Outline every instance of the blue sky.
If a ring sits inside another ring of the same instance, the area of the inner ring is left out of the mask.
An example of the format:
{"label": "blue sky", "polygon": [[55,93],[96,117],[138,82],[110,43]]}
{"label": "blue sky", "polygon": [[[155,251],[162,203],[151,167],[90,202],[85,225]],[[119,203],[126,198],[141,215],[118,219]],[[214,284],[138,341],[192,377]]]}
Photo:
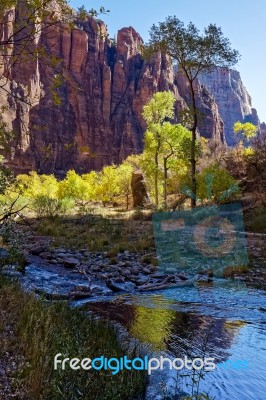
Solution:
{"label": "blue sky", "polygon": [[107,15],[103,15],[102,18],[106,23],[111,37],[115,35],[120,28],[127,26],[133,26],[141,35],[146,42],[149,37],[149,30],[152,24],[162,21],[169,15],[175,15],[180,19],[186,23],[191,21],[200,28],[206,27],[209,23],[215,23],[222,28],[223,33],[230,39],[232,46],[238,50],[242,57],[236,68],[240,71],[244,84],[252,98],[253,105],[257,110],[261,121],[266,121],[266,105],[264,99],[266,95],[266,0],[215,0],[156,0],[137,0],[133,1],[107,0],[92,0],[92,2],[87,2],[80,0],[70,0],[70,4],[75,8],[84,4],[87,9],[93,8],[98,9],[103,6],[111,12]]}

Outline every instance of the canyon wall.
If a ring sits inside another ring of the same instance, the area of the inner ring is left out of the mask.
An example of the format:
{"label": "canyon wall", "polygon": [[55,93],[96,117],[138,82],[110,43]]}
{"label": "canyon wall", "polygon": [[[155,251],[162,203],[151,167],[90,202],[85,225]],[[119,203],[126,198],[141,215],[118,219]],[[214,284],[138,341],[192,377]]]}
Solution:
{"label": "canyon wall", "polygon": [[[175,73],[167,58],[158,53],[149,61],[144,61],[140,54],[143,42],[139,34],[131,27],[121,29],[118,33],[116,43],[110,40],[104,23],[89,17],[70,29],[66,24],[59,23],[45,29],[30,44],[33,50],[40,46],[50,58],[60,61],[52,63],[39,58],[11,65],[6,57],[0,55],[0,105],[9,108],[3,114],[5,120],[15,133],[15,138],[8,159],[10,165],[18,172],[25,172],[34,169],[41,173],[55,173],[60,176],[72,168],[80,172],[101,168],[105,165],[120,162],[130,154],[142,152],[143,146],[143,136],[145,129],[145,123],[141,115],[143,107],[156,91],[173,90],[176,100],[176,113],[175,122],[179,122],[179,112],[184,109],[189,98],[187,84],[180,73]],[[241,103],[249,104],[249,98],[242,99],[236,86],[227,91],[227,104],[221,95],[217,96],[229,79],[220,76],[218,71],[213,79],[203,77],[197,84],[197,103],[202,115],[199,128],[199,135],[219,141],[225,141],[224,132],[228,143],[232,144],[229,128],[234,119],[246,118],[251,109]],[[19,10],[11,10],[0,25],[0,37],[2,41],[12,33],[13,24],[19,17]],[[239,76],[237,72],[229,71],[229,76]],[[8,51],[11,53],[17,50],[9,46]],[[234,112],[228,110],[231,104]]]}
{"label": "canyon wall", "polygon": [[199,80],[213,96],[218,107],[218,109],[224,123],[224,131],[226,143],[230,146],[236,145],[238,139],[233,130],[234,123],[238,121],[245,122],[250,122],[258,126],[261,125],[256,111],[252,106],[252,102],[251,97],[244,86],[238,71],[224,68],[216,68],[213,70],[200,75]]}

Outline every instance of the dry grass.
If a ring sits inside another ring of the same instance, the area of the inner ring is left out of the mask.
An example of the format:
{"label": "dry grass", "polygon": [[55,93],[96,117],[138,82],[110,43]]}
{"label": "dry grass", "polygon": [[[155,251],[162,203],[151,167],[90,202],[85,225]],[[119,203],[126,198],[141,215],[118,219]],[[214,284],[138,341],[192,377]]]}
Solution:
{"label": "dry grass", "polygon": [[54,237],[54,246],[62,246],[73,249],[86,248],[91,251],[106,251],[111,258],[118,253],[127,250],[131,252],[140,252],[154,249],[152,222],[146,219],[151,219],[145,214],[143,218],[145,220],[136,219],[131,212],[118,212],[115,210],[109,210],[103,209],[101,214],[92,213],[84,216],[48,218],[37,219],[31,221],[32,226],[37,234]]}
{"label": "dry grass", "polygon": [[91,320],[81,311],[69,309],[66,304],[60,303],[49,304],[37,299],[32,295],[26,294],[16,285],[0,279],[0,315],[4,313],[9,317],[0,326],[0,334],[12,320],[14,332],[14,339],[6,343],[5,351],[11,354],[17,353],[23,355],[25,362],[13,382],[18,387],[23,387],[27,394],[26,400],[59,400],[63,399],[68,400],[115,400],[138,399],[142,396],[146,380],[145,375],[139,371],[122,371],[116,375],[112,375],[110,371],[74,371],[70,369],[54,371],[53,366],[54,356],[58,353],[63,353],[67,357],[92,358],[101,356],[121,358],[124,354],[120,348],[113,330],[105,323]]}

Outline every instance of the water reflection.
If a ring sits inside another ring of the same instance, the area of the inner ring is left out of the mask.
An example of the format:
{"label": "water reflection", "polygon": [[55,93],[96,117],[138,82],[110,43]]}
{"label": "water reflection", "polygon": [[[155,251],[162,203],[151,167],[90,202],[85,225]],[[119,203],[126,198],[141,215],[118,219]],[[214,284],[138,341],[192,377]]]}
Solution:
{"label": "water reflection", "polygon": [[170,351],[174,356],[179,357],[186,354],[196,357],[206,354],[221,361],[226,359],[229,355],[227,351],[232,344],[234,338],[245,324],[243,321],[233,321],[229,322],[223,318],[217,319],[193,313],[182,312],[167,308],[162,308],[162,304],[164,300],[163,296],[150,296],[151,307],[135,304],[128,304],[128,297],[122,297],[116,300],[108,302],[90,303],[87,307],[98,314],[121,323],[125,326],[132,336],[144,343],[151,344],[154,350],[159,350]]}
{"label": "water reflection", "polygon": [[[200,285],[161,292],[156,294],[147,294],[140,296],[122,295],[112,301],[89,303],[86,307],[100,315],[122,323],[132,335],[144,343],[152,344],[153,349],[169,353],[176,357],[186,355],[190,357],[203,356],[210,356],[215,358],[217,363],[217,369],[207,374],[201,384],[201,391],[209,392],[213,398],[223,400],[264,400],[266,389],[266,333],[265,292],[254,289],[248,289],[242,285],[229,282],[214,282],[214,286]],[[235,360],[245,360],[248,364],[247,368],[237,369],[230,367],[225,367],[225,360],[234,364]],[[186,385],[186,380],[182,380],[183,384]]]}

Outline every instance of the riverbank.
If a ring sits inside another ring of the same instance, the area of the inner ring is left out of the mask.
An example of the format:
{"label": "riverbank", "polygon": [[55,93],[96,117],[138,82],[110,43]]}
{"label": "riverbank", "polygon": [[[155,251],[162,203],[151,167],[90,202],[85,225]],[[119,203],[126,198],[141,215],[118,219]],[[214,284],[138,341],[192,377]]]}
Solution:
{"label": "riverbank", "polygon": [[[119,357],[122,353],[113,329],[108,323],[88,320],[83,313],[68,309],[68,303],[81,302],[111,301],[119,294],[130,294],[134,296],[152,295],[161,291],[178,288],[191,292],[195,286],[209,290],[213,285],[215,293],[215,278],[210,270],[203,267],[199,274],[192,278],[184,271],[175,271],[166,274],[159,270],[149,211],[114,215],[109,209],[109,214],[103,215],[95,214],[68,218],[28,220],[28,224],[18,226],[20,240],[19,247],[15,248],[11,240],[7,236],[5,246],[11,250],[12,261],[3,272],[14,276],[18,276],[23,287],[39,296],[40,300],[31,295],[25,293],[17,286],[3,279],[0,285],[0,307],[2,323],[0,327],[0,337],[5,346],[0,356],[0,400],[8,400],[15,397],[19,400],[46,400],[50,398],[57,400],[62,399],[62,388],[71,382],[68,393],[64,392],[64,398],[72,400],[71,393],[77,393],[77,399],[137,399],[142,397],[146,380],[139,371],[129,376],[112,377],[95,375],[92,381],[86,382],[87,377],[74,375],[55,376],[51,369],[54,355],[60,352],[60,347],[74,355],[84,353],[96,356],[106,354],[112,357]],[[260,289],[265,289],[266,275],[266,256],[265,239],[263,234],[257,235],[253,233],[246,235],[247,249],[250,262],[248,266],[231,267],[224,270],[226,279],[239,281],[252,286],[256,285]],[[16,254],[20,263],[22,257],[28,265],[25,274],[17,272],[11,265],[16,263]],[[141,339],[148,338],[146,318],[143,322],[144,335],[140,335]],[[120,319],[122,297],[118,307]],[[45,380],[49,380],[49,389],[45,384]],[[52,303],[49,307],[47,301]]]}
{"label": "riverbank", "polygon": [[88,377],[88,371],[54,371],[53,366],[54,355],[61,352],[71,358],[80,356],[93,358],[103,355],[110,357],[121,357],[125,355],[120,347],[113,329],[108,324],[101,321],[93,321],[81,311],[69,309],[65,302],[48,303],[22,291],[19,286],[3,278],[0,278],[0,313],[1,317],[0,334],[2,346],[0,356],[0,399],[37,400],[58,399],[87,399],[110,400],[139,399],[143,397],[146,380],[145,375],[139,371],[122,371],[114,376],[110,371],[90,372]]}

